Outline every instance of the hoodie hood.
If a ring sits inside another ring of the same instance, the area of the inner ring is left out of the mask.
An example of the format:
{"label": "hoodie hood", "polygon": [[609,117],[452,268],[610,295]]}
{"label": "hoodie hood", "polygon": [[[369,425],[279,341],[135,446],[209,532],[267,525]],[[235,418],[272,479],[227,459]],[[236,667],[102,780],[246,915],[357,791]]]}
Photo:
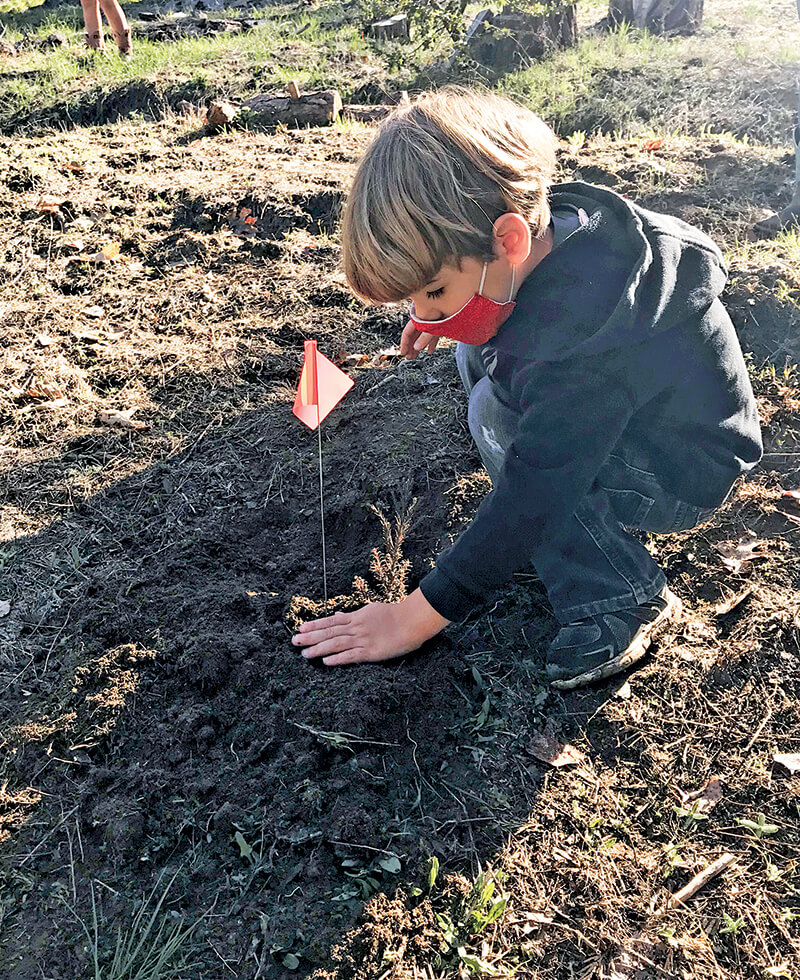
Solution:
{"label": "hoodie hood", "polygon": [[585,210],[589,220],[558,245],[531,272],[516,295],[517,308],[491,343],[497,350],[542,361],[557,361],[577,355],[588,356],[630,345],[667,330],[688,319],[701,317],[723,290],[728,275],[719,249],[706,235],[677,218],[648,211],[609,190],[580,182],[553,185],[549,200],[554,213]]}

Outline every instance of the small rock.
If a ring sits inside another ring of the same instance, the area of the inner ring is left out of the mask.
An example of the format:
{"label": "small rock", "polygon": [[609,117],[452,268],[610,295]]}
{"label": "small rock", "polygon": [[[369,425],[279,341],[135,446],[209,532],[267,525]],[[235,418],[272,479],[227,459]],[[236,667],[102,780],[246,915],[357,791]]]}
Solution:
{"label": "small rock", "polygon": [[198,742],[207,744],[213,741],[216,737],[216,732],[213,726],[209,725],[204,725],[197,733],[196,737]]}
{"label": "small rock", "polygon": [[49,49],[66,46],[68,42],[66,35],[60,32],[53,32],[38,42],[38,47],[42,49]]}

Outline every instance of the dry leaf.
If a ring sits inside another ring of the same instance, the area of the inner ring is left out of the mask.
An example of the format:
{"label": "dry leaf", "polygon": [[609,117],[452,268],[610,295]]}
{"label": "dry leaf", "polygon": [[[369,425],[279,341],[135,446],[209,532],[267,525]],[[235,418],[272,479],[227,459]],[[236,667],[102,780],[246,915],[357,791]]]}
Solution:
{"label": "dry leaf", "polygon": [[78,237],[72,237],[63,240],[62,243],[63,247],[79,252],[83,251],[86,246],[86,244],[84,240]]}
{"label": "dry leaf", "polygon": [[682,805],[693,804],[692,810],[698,813],[707,813],[722,799],[723,795],[722,785],[718,777],[712,776],[703,788],[689,793],[681,792],[681,801]]}
{"label": "dry leaf", "polygon": [[63,408],[68,404],[68,400],[65,398],[60,398],[47,401],[39,402],[20,409],[20,412],[25,413],[32,411],[47,410],[53,410]]}
{"label": "dry leaf", "polygon": [[105,313],[104,309],[100,305],[95,305],[86,308],[84,311],[84,316],[94,319],[99,319],[103,317]]}
{"label": "dry leaf", "polygon": [[532,737],[527,747],[527,752],[538,760],[557,768],[582,764],[585,760],[585,756],[571,744],[561,742],[553,736],[543,733],[538,733]]}
{"label": "dry leaf", "polygon": [[0,618],[7,616],[10,612],[11,606],[10,602],[6,600],[2,600],[0,603]]}
{"label": "dry leaf", "polygon": [[73,223],[72,221],[72,226],[80,231],[85,232],[91,230],[94,226],[95,222],[94,219],[86,216],[77,217]]}
{"label": "dry leaf", "polygon": [[643,151],[647,152],[651,152],[662,148],[665,140],[661,138],[647,140],[642,147]]}
{"label": "dry leaf", "polygon": [[62,204],[65,203],[62,198],[49,195],[43,195],[40,199],[37,205],[37,210],[44,213],[60,214],[60,209]]}
{"label": "dry leaf", "polygon": [[798,520],[797,515],[800,511],[800,490],[797,489],[793,490],[787,490],[782,492],[778,500],[778,506],[781,512],[789,519],[796,522]]}
{"label": "dry leaf", "polygon": [[794,774],[800,771],[800,753],[789,754],[785,753],[777,753],[773,755],[773,761],[785,767],[790,773]]}
{"label": "dry leaf", "polygon": [[721,556],[723,565],[732,572],[737,573],[741,571],[743,566],[749,562],[769,557],[769,543],[753,536],[740,538],[737,542],[721,542],[713,547]]}
{"label": "dry leaf", "polygon": [[122,411],[101,411],[98,415],[98,421],[104,424],[115,426],[135,431],[145,431],[149,426],[145,423],[137,420],[133,420],[131,416],[135,413],[136,409],[129,409]]}
{"label": "dry leaf", "polygon": [[22,394],[27,398],[38,399],[53,399],[62,398],[64,394],[63,390],[54,385],[49,385],[34,380]]}
{"label": "dry leaf", "polygon": [[120,246],[115,242],[108,242],[103,245],[99,251],[80,257],[81,260],[90,262],[94,264],[105,264],[120,258]]}
{"label": "dry leaf", "polygon": [[39,346],[43,347],[47,347],[53,344],[54,342],[53,338],[49,337],[48,335],[42,334],[38,334],[35,339]]}
{"label": "dry leaf", "polygon": [[625,700],[629,700],[632,695],[632,690],[628,681],[626,680],[621,686],[621,687],[614,692],[615,696]]}
{"label": "dry leaf", "polygon": [[728,599],[722,601],[715,606],[715,613],[720,616],[728,615],[748,600],[752,596],[753,592],[752,586],[737,594],[733,593]]}
{"label": "dry leaf", "polygon": [[71,331],[73,336],[78,340],[88,343],[100,343],[103,339],[103,334],[93,330],[85,329],[77,329]]}

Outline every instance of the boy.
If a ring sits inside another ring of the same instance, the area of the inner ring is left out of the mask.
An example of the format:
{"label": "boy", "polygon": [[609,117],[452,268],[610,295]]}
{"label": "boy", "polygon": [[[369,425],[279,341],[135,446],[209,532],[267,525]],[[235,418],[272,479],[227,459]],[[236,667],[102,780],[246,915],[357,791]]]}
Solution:
{"label": "boy", "polygon": [[560,628],[546,655],[546,675],[556,688],[574,688],[615,674],[638,660],[681,609],[660,568],[628,528],[665,532],[686,530],[706,520],[727,497],[736,478],[756,465],[762,450],[756,405],[734,328],[719,298],[726,278],[720,252],[707,237],[679,220],[643,210],[608,190],[580,183],[549,186],[555,167],[555,137],[541,120],[505,98],[452,88],[424,96],[387,119],[358,166],[343,223],[344,270],[355,293],[376,304],[412,298],[411,318],[401,337],[401,351],[412,360],[423,348],[432,353],[440,336],[455,338],[458,370],[469,397],[468,424],[493,485],[471,524],[409,597],[397,604],[374,604],[303,625],[292,642],[329,665],[388,659],[414,649],[482,601],[531,561],[545,586]]}

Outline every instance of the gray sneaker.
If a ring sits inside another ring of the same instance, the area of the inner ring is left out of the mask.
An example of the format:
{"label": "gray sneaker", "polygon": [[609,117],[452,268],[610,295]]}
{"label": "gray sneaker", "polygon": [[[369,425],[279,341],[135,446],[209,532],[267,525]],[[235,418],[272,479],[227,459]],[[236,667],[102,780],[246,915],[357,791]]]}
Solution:
{"label": "gray sneaker", "polygon": [[553,641],[546,655],[546,674],[553,687],[560,689],[571,689],[601,680],[622,671],[642,658],[655,638],[665,630],[669,623],[681,616],[682,602],[665,586],[660,594],[637,607],[600,614],[571,623],[562,627]]}

